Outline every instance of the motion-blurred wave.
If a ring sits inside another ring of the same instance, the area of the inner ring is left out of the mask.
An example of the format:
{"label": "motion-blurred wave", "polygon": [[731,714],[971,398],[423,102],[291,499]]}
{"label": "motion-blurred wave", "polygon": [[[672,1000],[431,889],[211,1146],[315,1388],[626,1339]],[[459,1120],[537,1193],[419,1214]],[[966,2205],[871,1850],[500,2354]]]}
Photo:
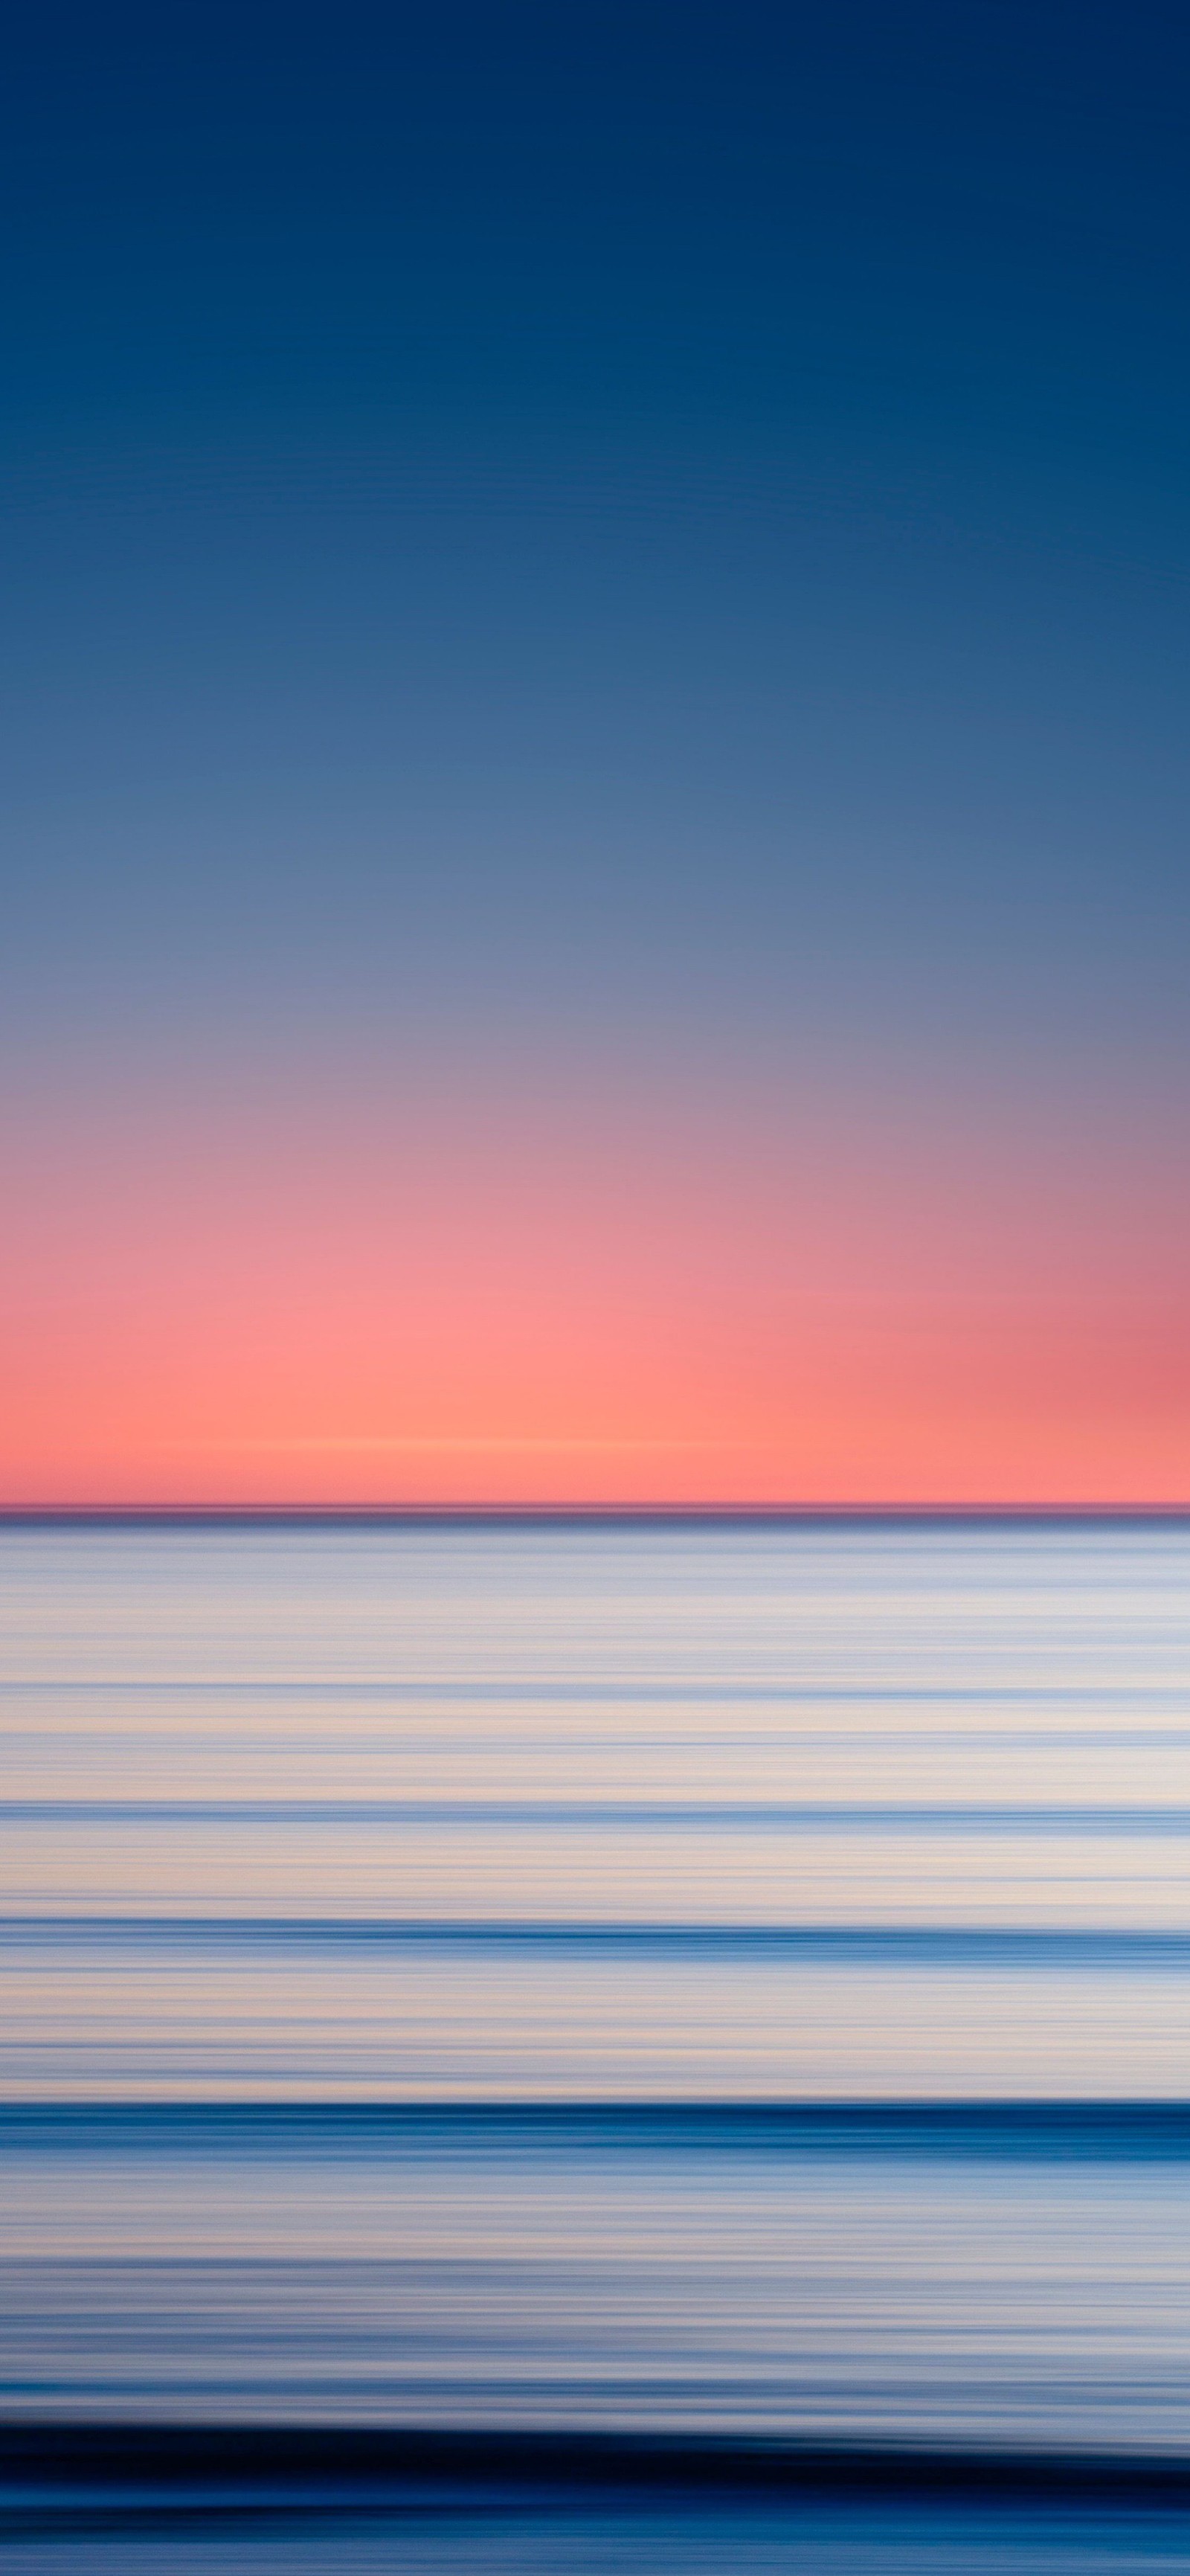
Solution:
{"label": "motion-blurred wave", "polygon": [[[1181,2545],[1169,2480],[1190,2456],[1190,1532],[1183,1523],[9,1526],[2,1533],[0,2353],[12,2546],[140,2549],[127,2442],[236,2427],[506,2444],[505,2510],[579,2475],[574,2443],[667,2444],[669,2489],[685,2459],[1126,2462],[1156,2479],[1146,2518],[1101,2563]],[[551,2540],[538,2514],[508,2564],[621,2564],[619,2505]],[[822,2564],[901,2564],[927,2544],[895,2517],[855,2532],[815,2524]],[[927,2542],[940,2564],[1026,2545],[983,2495],[946,2556],[936,2501]],[[375,2494],[339,2527],[334,2565],[388,2563]],[[796,2500],[759,2506],[727,2555],[786,2549]],[[653,2499],[649,2552],[701,2564]],[[121,2540],[100,2450],[125,2444]],[[426,2564],[464,2545],[441,2499]]]}

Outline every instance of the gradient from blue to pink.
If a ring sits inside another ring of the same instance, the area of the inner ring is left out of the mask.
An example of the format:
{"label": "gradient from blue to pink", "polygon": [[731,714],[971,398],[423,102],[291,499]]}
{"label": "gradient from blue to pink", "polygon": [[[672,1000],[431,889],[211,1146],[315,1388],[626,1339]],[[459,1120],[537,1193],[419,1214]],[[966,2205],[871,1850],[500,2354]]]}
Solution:
{"label": "gradient from blue to pink", "polygon": [[546,11],[139,13],[24,30],[6,114],[14,264],[3,549],[10,740],[4,789],[0,1502],[8,1506],[260,1503],[1184,1503],[1190,1490],[1187,1150],[1186,364],[1179,323],[1190,236],[1179,124],[1184,42],[1158,11],[847,6],[825,25],[765,10]]}

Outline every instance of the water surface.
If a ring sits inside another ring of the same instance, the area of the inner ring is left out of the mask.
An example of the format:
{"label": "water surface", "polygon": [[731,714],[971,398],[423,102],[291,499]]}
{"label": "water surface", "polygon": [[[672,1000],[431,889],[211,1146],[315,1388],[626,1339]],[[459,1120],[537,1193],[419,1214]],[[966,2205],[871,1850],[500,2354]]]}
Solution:
{"label": "water surface", "polygon": [[[9,1525],[0,1532],[0,2384],[8,2426],[308,2423],[1169,2460],[1190,2454],[1190,1530],[1182,1523]],[[787,2563],[789,2503],[704,2560],[655,2507],[462,2523],[450,2508],[398,2531],[400,2565]],[[799,2525],[809,2565],[1141,2564],[1171,2537],[1164,2507],[1087,2554],[1051,2517],[1040,2541],[975,2507],[951,2548],[938,2515]],[[153,2565],[392,2564],[392,2520],[274,2536],[158,2530]],[[77,2566],[150,2545],[93,2519]],[[36,2554],[84,2545],[8,2520],[9,2546]]]}

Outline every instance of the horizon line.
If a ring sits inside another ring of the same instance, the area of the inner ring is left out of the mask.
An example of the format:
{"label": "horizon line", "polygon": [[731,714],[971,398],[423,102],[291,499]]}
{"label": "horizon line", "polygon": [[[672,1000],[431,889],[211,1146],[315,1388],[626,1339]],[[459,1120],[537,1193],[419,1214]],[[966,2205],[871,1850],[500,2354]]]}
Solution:
{"label": "horizon line", "polygon": [[1190,1499],[1173,1502],[957,1501],[724,1502],[709,1499],[697,1502],[495,1502],[483,1500],[446,1503],[215,1502],[59,1502],[32,1504],[0,1503],[0,1527],[94,1525],[329,1525],[673,1524],[956,1523],[1160,1523],[1190,1520]]}

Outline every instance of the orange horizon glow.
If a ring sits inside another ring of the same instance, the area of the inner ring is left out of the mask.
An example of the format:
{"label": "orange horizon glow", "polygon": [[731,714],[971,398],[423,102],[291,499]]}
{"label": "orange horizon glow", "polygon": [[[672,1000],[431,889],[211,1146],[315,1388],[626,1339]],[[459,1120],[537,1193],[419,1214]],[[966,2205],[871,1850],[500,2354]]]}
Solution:
{"label": "orange horizon glow", "polygon": [[940,1113],[877,1134],[848,1110],[803,1131],[744,1117],[670,1123],[573,1111],[552,1121],[497,1103],[482,1122],[421,1102],[416,1119],[285,1116],[269,1130],[245,1103],[234,1116],[57,1119],[9,1159],[0,1321],[12,1364],[0,1432],[0,1509],[1182,1509],[1190,1493],[1187,1222],[1159,1172],[1007,1138],[948,1129]]}

